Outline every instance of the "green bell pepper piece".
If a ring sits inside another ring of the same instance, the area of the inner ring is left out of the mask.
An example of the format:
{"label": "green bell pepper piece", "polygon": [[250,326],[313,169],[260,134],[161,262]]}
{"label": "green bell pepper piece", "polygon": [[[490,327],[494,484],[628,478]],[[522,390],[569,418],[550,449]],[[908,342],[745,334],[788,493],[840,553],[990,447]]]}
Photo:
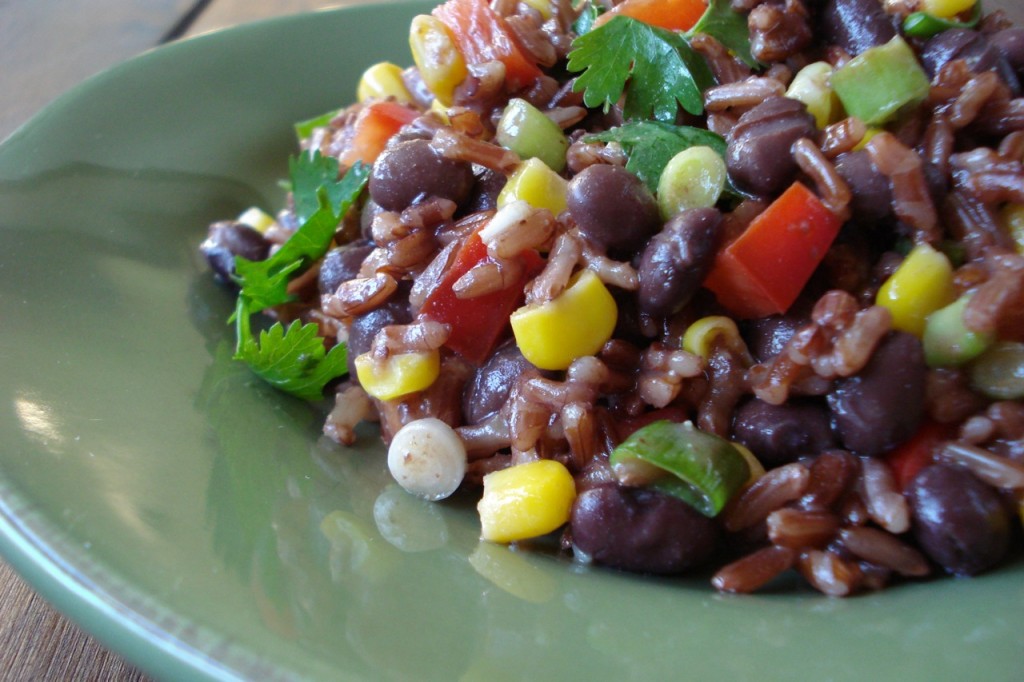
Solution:
{"label": "green bell pepper piece", "polygon": [[832,74],[831,83],[834,91],[849,114],[858,118],[870,127],[886,123],[902,110],[919,105],[929,94],[930,82],[913,51],[901,37],[897,36],[885,44],[871,48],[851,60]]}
{"label": "green bell pepper piece", "polygon": [[513,98],[507,105],[497,125],[496,138],[498,144],[517,153],[523,159],[538,158],[556,172],[561,172],[566,164],[566,152],[569,146],[568,140],[560,127],[538,109],[523,99]]}

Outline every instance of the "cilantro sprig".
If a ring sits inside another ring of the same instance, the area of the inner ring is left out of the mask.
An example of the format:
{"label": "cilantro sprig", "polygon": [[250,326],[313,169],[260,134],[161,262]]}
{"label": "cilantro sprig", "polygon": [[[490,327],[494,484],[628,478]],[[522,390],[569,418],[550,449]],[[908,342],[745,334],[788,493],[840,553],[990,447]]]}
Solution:
{"label": "cilantro sprig", "polygon": [[638,176],[652,192],[656,192],[659,179],[666,165],[676,154],[688,148],[701,145],[710,147],[723,156],[727,147],[724,138],[709,130],[686,126],[679,126],[656,121],[632,121],[600,133],[585,135],[583,141],[615,142],[622,146],[628,157],[626,169]]}
{"label": "cilantro sprig", "polygon": [[347,349],[345,344],[339,343],[327,351],[314,323],[302,325],[295,320],[286,327],[278,321],[268,329],[260,331],[257,338],[252,332],[249,312],[243,297],[239,297],[235,315],[237,343],[234,359],[245,361],[255,373],[274,387],[306,400],[316,400],[321,397],[324,386],[333,379],[347,373]]}
{"label": "cilantro sprig", "polygon": [[711,0],[703,15],[689,31],[680,33],[656,27],[625,16],[619,16],[593,29],[596,12],[585,13],[575,27],[579,33],[568,56],[568,70],[579,73],[573,91],[583,91],[585,104],[589,107],[601,106],[606,110],[625,96],[623,114],[626,119],[650,119],[670,123],[675,121],[679,106],[696,116],[703,112],[703,91],[715,83],[706,61],[690,45],[689,40],[698,32],[712,36],[752,69],[759,66],[751,51],[746,15],[732,9],[730,0]]}
{"label": "cilantro sprig", "polygon": [[328,353],[314,323],[303,325],[293,321],[287,328],[279,321],[255,337],[251,328],[251,316],[265,309],[294,300],[287,288],[288,283],[326,253],[339,223],[344,215],[359,197],[368,180],[369,166],[355,164],[338,180],[338,160],[315,153],[292,159],[290,166],[291,183],[297,215],[302,222],[299,228],[274,254],[262,261],[251,261],[239,256],[235,260],[236,281],[240,289],[233,319],[236,326],[236,344],[235,359],[246,362],[253,372],[277,388],[307,400],[319,399],[326,383],[347,371],[347,350],[344,344],[337,344]]}
{"label": "cilantro sprig", "polygon": [[713,77],[703,58],[693,50],[681,34],[652,26],[625,16],[617,16],[599,27],[577,37],[568,56],[567,66],[570,71],[581,72],[574,85],[574,91],[583,91],[585,106],[609,108],[625,95],[623,115],[628,119],[649,119],[670,122],[675,120],[679,106],[695,116],[703,112],[703,90],[713,85]]}

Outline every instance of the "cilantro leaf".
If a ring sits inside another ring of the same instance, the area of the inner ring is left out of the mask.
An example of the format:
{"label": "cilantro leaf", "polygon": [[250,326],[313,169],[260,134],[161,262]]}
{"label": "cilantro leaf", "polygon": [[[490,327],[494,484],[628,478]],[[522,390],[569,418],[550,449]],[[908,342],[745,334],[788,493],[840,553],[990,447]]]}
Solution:
{"label": "cilantro leaf", "polygon": [[314,323],[301,324],[297,321],[292,322],[286,329],[280,321],[259,333],[258,339],[253,336],[250,327],[251,311],[247,309],[245,300],[240,296],[236,310],[237,342],[235,358],[246,362],[254,373],[276,388],[306,400],[316,400],[322,397],[323,388],[331,380],[347,373],[347,349],[345,344],[338,344],[326,352],[323,340],[318,333],[318,325]]}
{"label": "cilantro leaf", "polygon": [[352,168],[338,181],[339,163],[334,157],[320,155],[320,151],[315,151],[311,154],[303,154],[289,159],[289,170],[296,214],[299,222],[303,224],[319,207],[318,194],[321,188],[325,188],[331,205],[336,212],[358,178],[360,170],[352,178]]}
{"label": "cilantro leaf", "polygon": [[693,50],[682,35],[646,24],[628,17],[619,16],[577,38],[568,57],[568,70],[580,73],[574,85],[574,91],[584,91],[584,104],[590,107],[603,106],[606,110],[625,94],[624,115],[627,119],[653,119],[669,122],[675,120],[679,105],[695,116],[703,112],[703,90],[714,84],[713,77],[702,57]]}
{"label": "cilantro leaf", "polygon": [[[324,184],[314,189],[318,208],[306,218],[297,231],[273,254],[263,261],[250,261],[240,256],[235,257],[236,280],[240,287],[240,296],[247,299],[252,313],[287,302],[292,298],[286,289],[290,279],[326,253],[341,218],[358,197],[366,183],[369,175],[369,167],[358,163],[348,170],[340,182],[336,181],[337,163],[334,159],[335,176],[320,176]],[[308,183],[315,172],[313,167],[300,166],[305,177],[300,182]]]}
{"label": "cilantro leaf", "polygon": [[710,0],[708,7],[695,25],[688,31],[688,35],[702,33],[713,37],[751,68],[756,68],[760,65],[753,56],[751,51],[747,18],[742,14],[732,9],[730,0]]}
{"label": "cilantro leaf", "polygon": [[572,25],[573,32],[579,35],[589,32],[593,27],[596,20],[603,12],[603,8],[596,3],[586,2],[579,10],[579,15]]}
{"label": "cilantro leaf", "polygon": [[297,138],[300,142],[310,135],[316,128],[328,125],[336,117],[342,112],[342,109],[335,109],[314,117],[294,123],[294,129]]}
{"label": "cilantro leaf", "polygon": [[726,148],[725,139],[715,133],[704,129],[686,126],[679,126],[656,121],[633,121],[604,132],[585,136],[583,141],[618,142],[628,154],[626,168],[638,176],[652,192],[656,192],[659,179],[667,163],[678,153],[690,147],[702,145],[710,147],[724,156]]}
{"label": "cilantro leaf", "polygon": [[239,297],[250,301],[254,312],[285,303],[293,299],[287,290],[287,285],[293,273],[302,266],[302,260],[284,262],[278,265],[262,261],[250,261],[240,256],[235,257],[235,275],[241,286]]}

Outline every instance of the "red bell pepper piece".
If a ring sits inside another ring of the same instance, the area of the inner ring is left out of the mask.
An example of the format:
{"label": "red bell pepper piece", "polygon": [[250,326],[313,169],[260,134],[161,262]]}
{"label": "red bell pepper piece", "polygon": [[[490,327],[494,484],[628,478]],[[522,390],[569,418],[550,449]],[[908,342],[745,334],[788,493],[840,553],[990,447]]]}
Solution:
{"label": "red bell pepper piece", "polygon": [[533,250],[523,251],[520,255],[525,265],[519,282],[503,289],[472,298],[458,299],[452,287],[464,274],[477,265],[489,259],[486,246],[475,231],[466,240],[457,253],[451,265],[421,308],[421,314],[435,321],[448,324],[451,329],[445,345],[473,364],[480,365],[487,359],[498,340],[509,326],[510,315],[523,301],[525,284],[540,272],[544,265],[543,259]]}
{"label": "red bell pepper piece", "polygon": [[783,313],[791,306],[822,260],[841,228],[841,220],[833,213],[803,184],[796,182],[754,219],[742,234],[719,253],[704,286],[716,294],[719,303],[741,318],[754,318]]}
{"label": "red bell pepper piece", "polygon": [[953,431],[951,426],[929,421],[925,421],[913,436],[886,455],[886,459],[892,470],[896,481],[901,490],[905,490],[920,470],[931,462],[934,450],[940,443],[952,437]]}
{"label": "red bell pepper piece", "polygon": [[653,26],[675,31],[687,31],[697,23],[707,9],[707,3],[702,0],[626,0],[598,17],[595,23],[595,28],[619,15],[632,18]]}
{"label": "red bell pepper piece", "polygon": [[504,64],[506,71],[505,79],[510,91],[514,92],[529,86],[542,75],[541,70],[522,47],[502,16],[493,10],[486,0],[449,0],[431,13],[450,29],[467,64],[480,64],[497,60]]}
{"label": "red bell pepper piece", "polygon": [[342,166],[352,166],[357,160],[371,165],[383,150],[388,140],[404,126],[420,115],[417,111],[407,106],[391,101],[378,101],[366,105],[358,114],[352,125],[352,135],[345,150],[339,157],[339,161]]}

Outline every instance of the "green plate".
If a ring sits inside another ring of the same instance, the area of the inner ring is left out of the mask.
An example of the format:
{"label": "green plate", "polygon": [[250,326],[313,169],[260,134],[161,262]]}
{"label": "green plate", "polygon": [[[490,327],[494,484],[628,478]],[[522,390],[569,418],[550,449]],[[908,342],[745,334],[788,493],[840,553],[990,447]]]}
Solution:
{"label": "green plate", "polygon": [[312,14],[262,23],[188,40],[143,55],[85,83],[54,103],[0,147],[0,550],[45,597],[114,649],[155,676],[207,679],[759,679],[1007,680],[1024,678],[1024,567],[1019,563],[975,580],[938,580],[847,600],[832,600],[797,589],[746,597],[717,596],[704,579],[652,580],[575,566],[548,553],[525,553],[477,543],[478,526],[470,499],[429,506],[402,494],[388,480],[381,446],[370,429],[357,449],[345,450],[319,437],[322,410],[272,393],[230,361],[229,296],[212,282],[195,249],[208,223],[254,205],[275,208],[293,144],[291,124],[349,101],[362,68],[384,58],[407,64],[406,26],[421,5],[400,4]]}

